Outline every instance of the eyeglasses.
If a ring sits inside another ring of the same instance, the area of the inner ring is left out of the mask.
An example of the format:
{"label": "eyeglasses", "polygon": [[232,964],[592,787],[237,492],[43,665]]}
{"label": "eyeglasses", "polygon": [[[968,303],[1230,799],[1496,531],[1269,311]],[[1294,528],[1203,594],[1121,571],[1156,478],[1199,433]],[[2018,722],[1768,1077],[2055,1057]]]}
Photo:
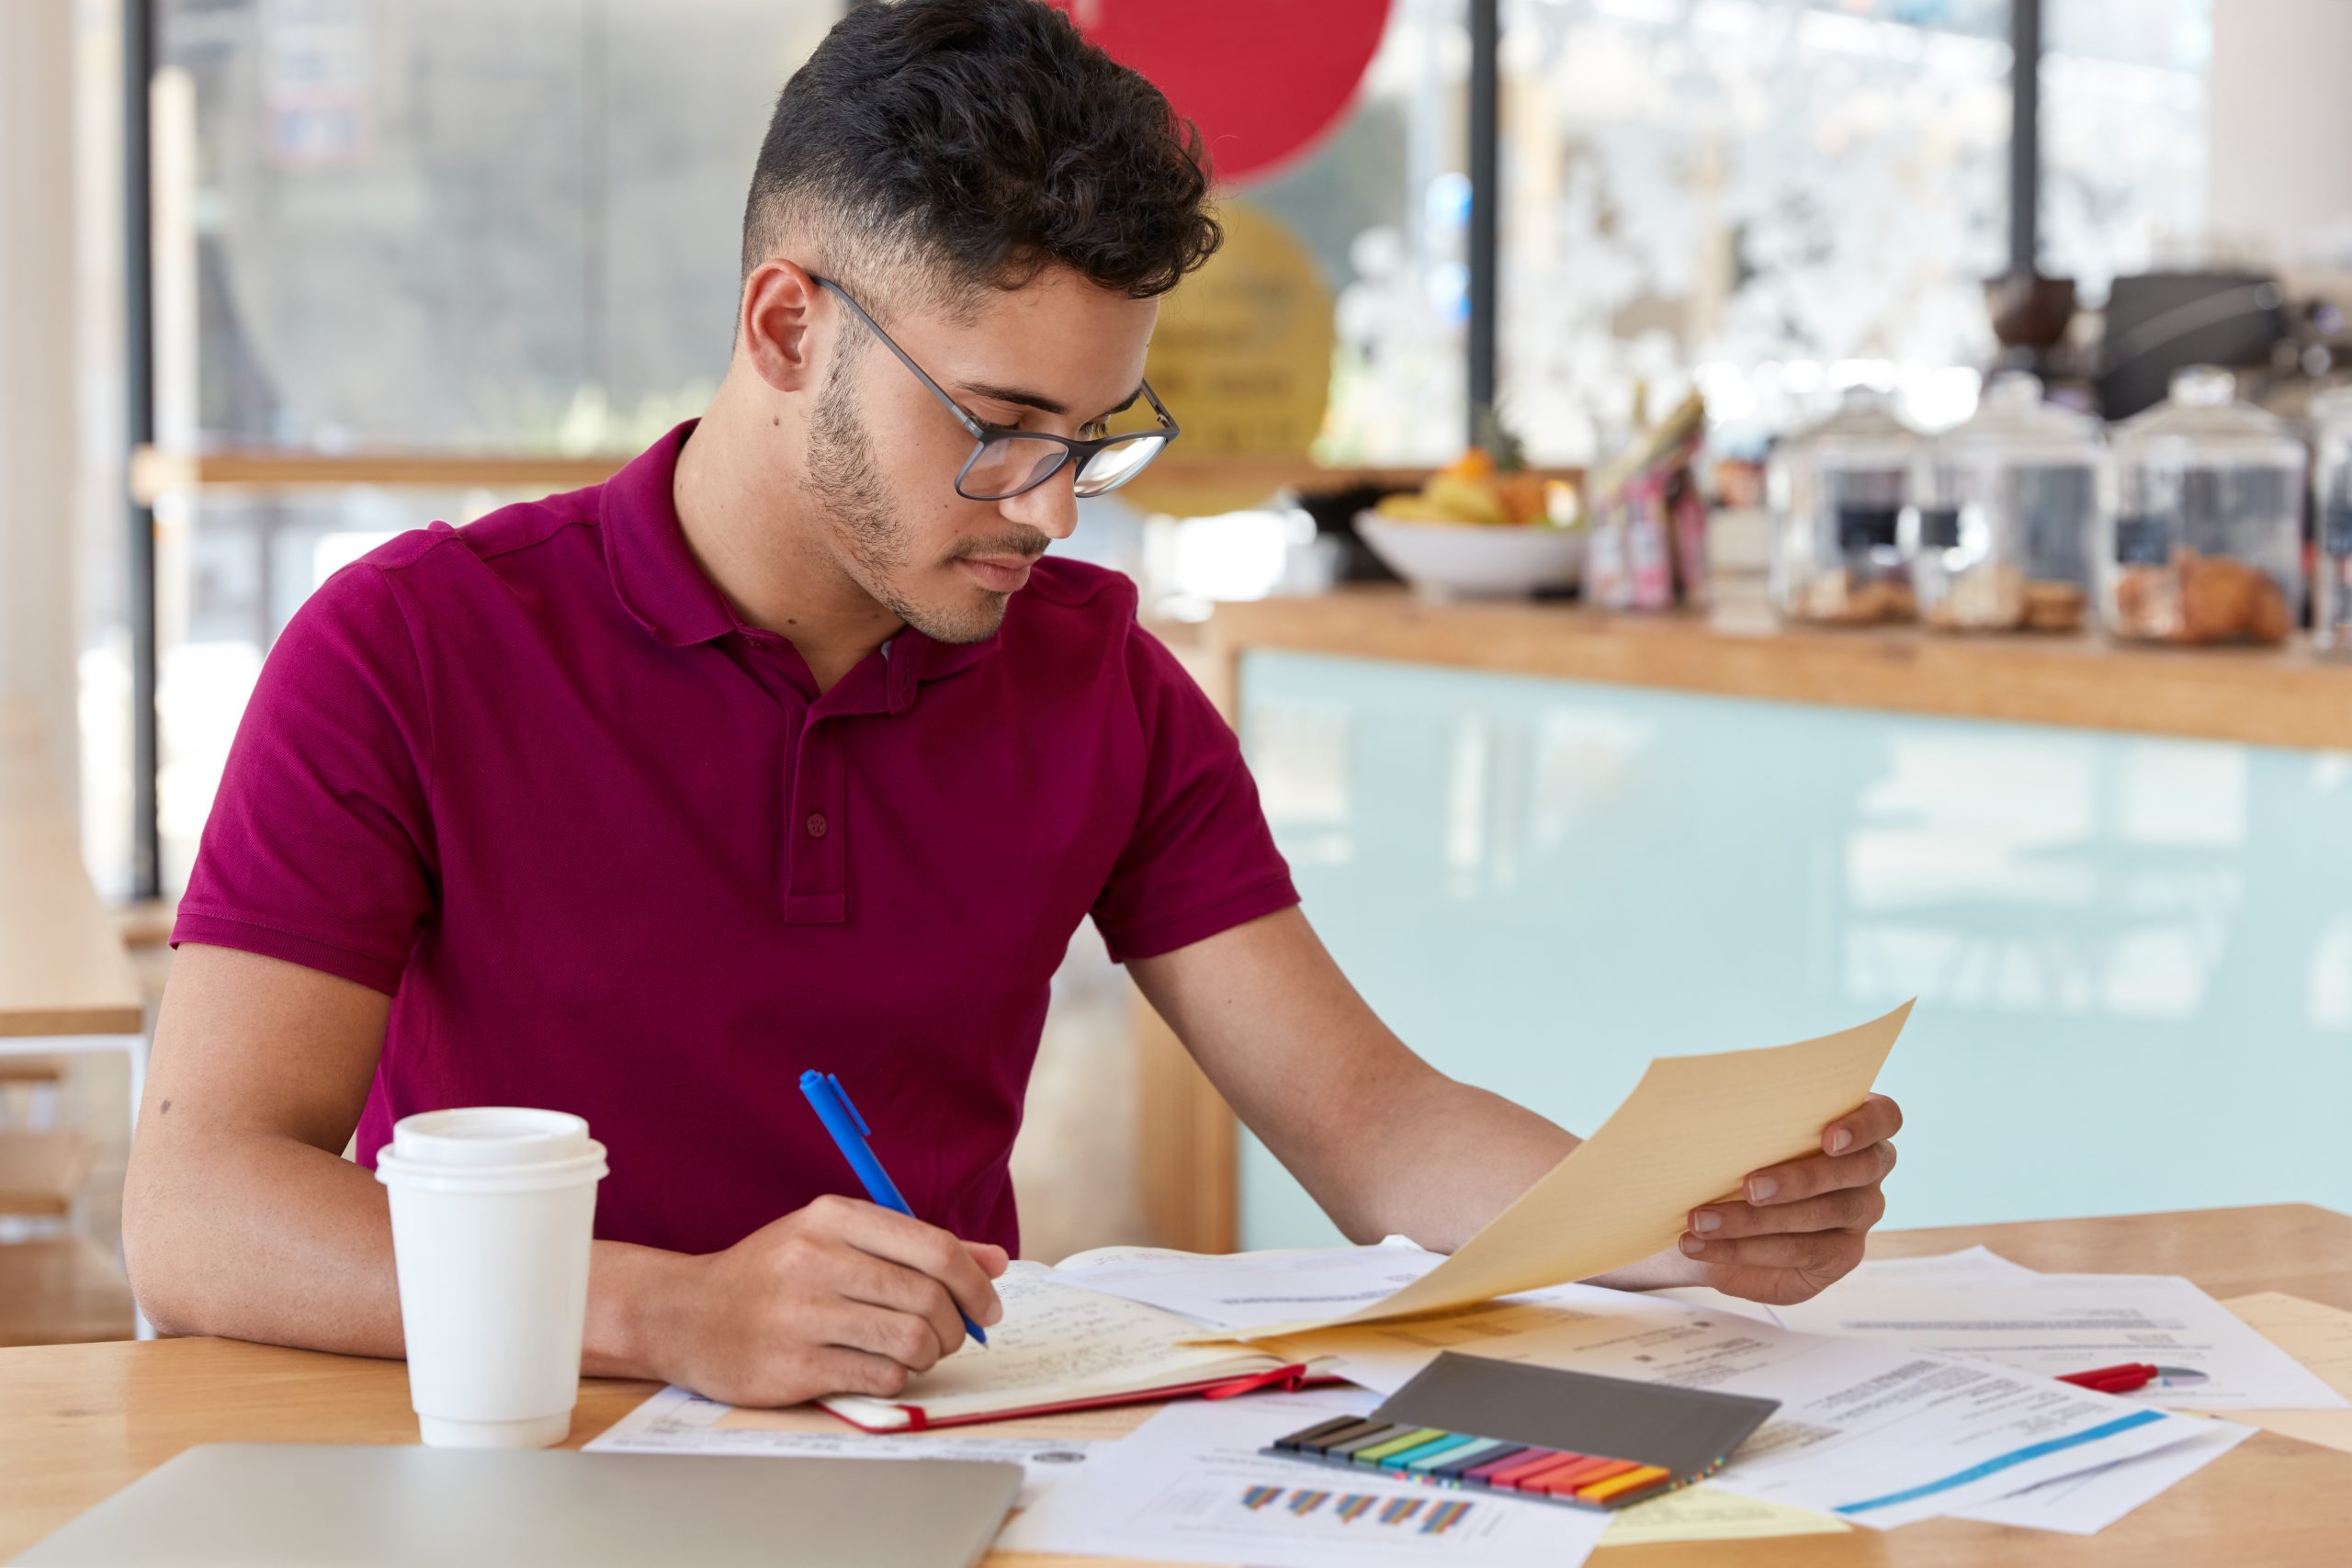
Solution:
{"label": "eyeglasses", "polygon": [[954,485],[958,494],[974,501],[1000,501],[1017,496],[1045,482],[1068,464],[1075,465],[1074,491],[1080,497],[1098,496],[1118,488],[1145,468],[1181,432],[1147,382],[1139,389],[1159,423],[1156,430],[1075,438],[989,423],[971,415],[927,373],[835,282],[811,275],[811,280],[840,299],[942,403],[974,437],[977,445],[957,473]]}

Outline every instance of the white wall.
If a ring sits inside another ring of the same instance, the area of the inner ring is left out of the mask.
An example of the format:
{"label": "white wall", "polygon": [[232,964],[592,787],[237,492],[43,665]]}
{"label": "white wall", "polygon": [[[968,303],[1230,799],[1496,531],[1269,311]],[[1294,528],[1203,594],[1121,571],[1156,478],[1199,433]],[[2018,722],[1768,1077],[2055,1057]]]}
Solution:
{"label": "white wall", "polygon": [[74,559],[77,390],[74,377],[74,29],[72,0],[6,0],[0,4],[0,690],[29,696],[46,725],[62,788],[75,800],[76,698]]}
{"label": "white wall", "polygon": [[2352,4],[2345,0],[2214,0],[2210,109],[2209,215],[2215,240],[2230,259],[2243,254],[2284,266],[2321,259],[2312,254],[2323,234],[2333,229],[2336,254],[2352,245],[2352,94],[2345,74],[2352,63]]}

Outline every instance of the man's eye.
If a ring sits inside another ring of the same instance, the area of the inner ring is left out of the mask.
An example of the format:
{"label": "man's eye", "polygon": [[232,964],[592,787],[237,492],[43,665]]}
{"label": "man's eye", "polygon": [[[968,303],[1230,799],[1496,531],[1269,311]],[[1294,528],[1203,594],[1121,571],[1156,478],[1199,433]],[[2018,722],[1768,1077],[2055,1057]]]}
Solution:
{"label": "man's eye", "polygon": [[1107,420],[1096,420],[1086,423],[1080,428],[1077,438],[1083,440],[1096,440],[1102,438],[1108,434],[1109,423]]}

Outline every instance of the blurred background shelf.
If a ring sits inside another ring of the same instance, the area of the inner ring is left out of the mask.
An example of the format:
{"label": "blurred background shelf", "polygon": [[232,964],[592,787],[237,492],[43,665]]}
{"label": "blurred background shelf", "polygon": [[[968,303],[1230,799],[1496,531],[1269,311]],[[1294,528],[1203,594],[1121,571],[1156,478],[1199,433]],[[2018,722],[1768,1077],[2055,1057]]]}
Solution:
{"label": "blurred background shelf", "polygon": [[[76,1130],[40,1132],[0,1131],[0,1214],[63,1219],[71,1214],[75,1198],[91,1169],[95,1154],[91,1139]],[[14,1250],[0,1251],[0,1268],[14,1268]]]}

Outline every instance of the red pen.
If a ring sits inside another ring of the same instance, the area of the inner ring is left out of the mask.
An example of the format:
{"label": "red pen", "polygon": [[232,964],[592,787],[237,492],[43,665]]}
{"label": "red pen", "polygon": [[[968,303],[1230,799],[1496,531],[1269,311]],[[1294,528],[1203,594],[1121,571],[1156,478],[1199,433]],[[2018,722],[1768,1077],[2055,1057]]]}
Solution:
{"label": "red pen", "polygon": [[2160,1374],[2160,1369],[2154,1365],[2143,1363],[2126,1363],[2114,1366],[2062,1375],[2056,1380],[2098,1392],[2117,1393],[2133,1391],[2143,1387]]}

